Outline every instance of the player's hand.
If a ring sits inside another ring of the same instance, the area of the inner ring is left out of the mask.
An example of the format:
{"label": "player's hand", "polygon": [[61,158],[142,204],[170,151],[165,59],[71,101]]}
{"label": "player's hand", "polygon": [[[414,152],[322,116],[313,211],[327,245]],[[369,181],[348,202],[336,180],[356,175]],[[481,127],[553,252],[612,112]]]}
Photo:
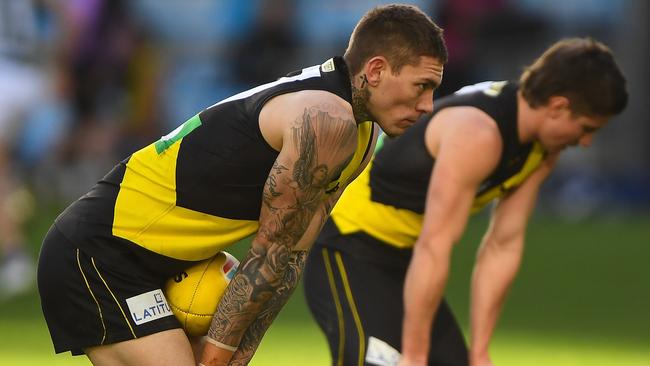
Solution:
{"label": "player's hand", "polygon": [[225,349],[217,346],[209,341],[206,341],[204,345],[202,356],[199,365],[206,366],[227,366],[233,355],[234,351]]}

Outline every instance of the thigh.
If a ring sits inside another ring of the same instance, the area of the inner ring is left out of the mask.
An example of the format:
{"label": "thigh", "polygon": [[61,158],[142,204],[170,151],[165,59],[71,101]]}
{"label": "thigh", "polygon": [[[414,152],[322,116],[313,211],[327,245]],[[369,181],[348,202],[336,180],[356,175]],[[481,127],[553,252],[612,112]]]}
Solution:
{"label": "thigh", "polygon": [[84,350],[88,357],[95,366],[113,365],[128,366],[190,366],[197,365],[188,339],[184,332],[180,329],[173,329],[153,334],[140,338],[107,345],[88,348]]}

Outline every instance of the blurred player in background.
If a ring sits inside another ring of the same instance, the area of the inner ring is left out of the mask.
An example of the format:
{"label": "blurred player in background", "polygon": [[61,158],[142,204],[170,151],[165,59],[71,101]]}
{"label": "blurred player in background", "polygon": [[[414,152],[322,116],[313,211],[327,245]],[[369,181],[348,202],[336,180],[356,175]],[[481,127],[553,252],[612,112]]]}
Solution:
{"label": "blurred player in background", "polygon": [[38,53],[41,40],[38,36],[35,3],[29,0],[4,0],[0,8],[0,299],[18,294],[33,286],[34,278],[34,267],[33,260],[26,247],[21,226],[29,213],[29,202],[31,195],[26,189],[18,172],[18,163],[13,155],[19,148],[17,142],[30,112],[45,99],[48,85],[46,75],[38,63]]}
{"label": "blurred player in background", "polygon": [[248,364],[265,332],[293,290],[301,274],[310,247],[344,188],[361,172],[370,159],[380,127],[387,135],[400,135],[424,114],[433,111],[433,90],[440,84],[447,55],[440,29],[418,8],[402,4],[376,7],[361,19],[354,31],[344,57],[338,57],[220,101],[187,120],[174,131],[122,161],[95,186],[60,215],[44,239],[39,261],[38,282],[42,306],[56,352],[85,353],[94,365],[194,365],[196,360],[187,337],[167,306],[161,288],[169,277],[249,236],[253,236],[251,248],[222,297],[207,338],[201,360],[203,365]]}
{"label": "blurred player in background", "polygon": [[[433,114],[425,117],[401,137],[393,139],[383,138],[372,162],[345,192],[324,227],[308,259],[304,282],[308,305],[328,339],[334,365],[396,365],[401,360],[401,365],[456,365],[491,366],[488,346],[508,289],[517,272],[523,251],[526,226],[535,204],[539,187],[551,171],[560,153],[571,146],[589,147],[595,133],[606,125],[609,119],[623,110],[627,102],[626,82],[610,50],[603,44],[591,39],[568,39],[556,43],[523,72],[518,82],[486,82],[466,87],[436,103]],[[460,328],[443,296],[449,270],[452,248],[462,235],[469,215],[477,211],[496,200],[490,223],[479,250],[472,280],[471,343],[468,351]]]}

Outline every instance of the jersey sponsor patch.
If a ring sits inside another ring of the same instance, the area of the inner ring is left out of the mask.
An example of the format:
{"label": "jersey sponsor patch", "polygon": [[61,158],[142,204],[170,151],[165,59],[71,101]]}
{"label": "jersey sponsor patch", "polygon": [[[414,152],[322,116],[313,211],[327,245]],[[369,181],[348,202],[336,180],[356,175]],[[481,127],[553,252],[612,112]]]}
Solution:
{"label": "jersey sponsor patch", "polygon": [[140,325],[154,320],[173,315],[173,314],[161,289],[158,289],[151,291],[126,299],[130,314],[136,325]]}
{"label": "jersey sponsor patch", "polygon": [[377,338],[370,336],[368,340],[368,344],[365,361],[369,364],[383,366],[394,366],[398,365],[401,355],[398,351],[387,343]]}
{"label": "jersey sponsor patch", "polygon": [[321,65],[321,71],[324,72],[330,72],[335,70],[335,66],[334,61],[333,59],[330,59],[326,61]]}

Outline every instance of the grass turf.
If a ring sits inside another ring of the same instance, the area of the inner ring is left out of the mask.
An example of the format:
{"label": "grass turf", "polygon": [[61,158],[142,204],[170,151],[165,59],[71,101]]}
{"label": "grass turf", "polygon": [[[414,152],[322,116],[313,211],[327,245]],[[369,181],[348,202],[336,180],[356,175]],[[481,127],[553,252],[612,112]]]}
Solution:
{"label": "grass turf", "polygon": [[[595,219],[580,223],[569,223],[537,216],[530,227],[524,261],[518,278],[512,289],[495,335],[492,350],[493,361],[500,366],[516,365],[593,366],[650,366],[650,317],[646,314],[650,306],[650,272],[648,265],[650,252],[650,217],[632,217],[613,219]],[[67,354],[54,355],[35,291],[0,304],[0,365],[90,365],[85,357],[72,357]],[[311,320],[299,288],[269,331],[251,365],[329,365],[329,358],[325,339]],[[479,217],[472,220],[464,239],[455,249],[448,292],[448,298],[461,323],[466,326],[469,293],[468,283],[477,243],[486,221]],[[34,223],[31,231],[35,243],[44,234],[47,225]]]}

